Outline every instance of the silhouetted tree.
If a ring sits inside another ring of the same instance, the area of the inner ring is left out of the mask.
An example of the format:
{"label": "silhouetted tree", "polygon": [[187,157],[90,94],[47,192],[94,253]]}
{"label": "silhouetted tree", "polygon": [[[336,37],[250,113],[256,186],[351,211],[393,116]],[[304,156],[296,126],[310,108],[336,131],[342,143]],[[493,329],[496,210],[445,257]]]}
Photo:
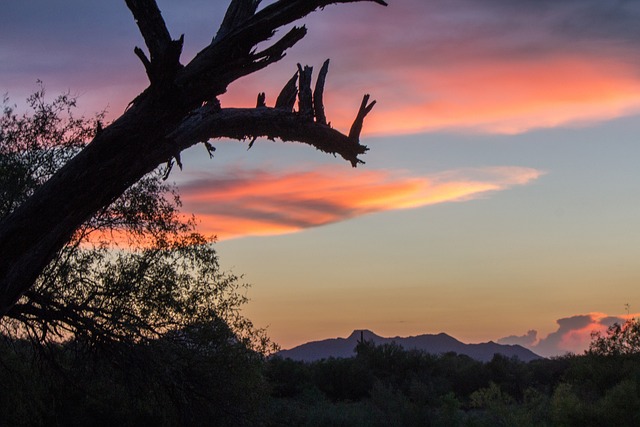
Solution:
{"label": "silhouetted tree", "polygon": [[[267,351],[268,341],[263,333],[254,329],[250,321],[241,315],[239,309],[247,300],[239,277],[221,271],[211,240],[195,232],[194,220],[179,214],[180,200],[174,189],[162,180],[158,170],[145,176],[112,203],[98,212],[78,228],[70,240],[54,257],[34,284],[0,320],[0,330],[11,339],[27,338],[40,345],[71,340],[88,348],[126,342],[135,343],[158,339],[167,333],[221,320],[228,324],[237,337],[253,348]],[[101,115],[91,119],[73,117],[75,99],[66,95],[60,96],[50,103],[45,102],[43,88],[27,99],[33,113],[17,116],[6,103],[0,122],[3,137],[0,141],[0,191],[3,203],[0,207],[0,219],[6,217],[83,146],[86,135],[92,133]]]}
{"label": "silhouetted tree", "polygon": [[[174,189],[163,181],[158,170],[144,176],[117,199],[85,222],[36,279],[35,283],[0,320],[0,425],[189,425],[255,425],[267,394],[261,370],[264,353],[273,349],[266,335],[241,314],[240,308],[247,300],[240,277],[221,271],[212,240],[195,232],[193,219],[179,214],[180,201]],[[73,117],[74,98],[64,95],[47,104],[42,88],[27,100],[34,112],[18,116],[6,104],[0,122],[3,137],[0,141],[0,219],[6,216],[83,146],[86,135],[93,133],[100,116],[90,119]]]}
{"label": "silhouetted tree", "polygon": [[604,335],[599,332],[592,333],[592,341],[587,352],[596,355],[614,355],[635,354],[640,353],[640,320],[634,318],[628,320],[623,324],[615,323],[609,327]]}
{"label": "silhouetted tree", "polygon": [[[326,64],[319,73],[314,92],[311,88],[311,67],[299,67],[297,75],[284,88],[273,107],[266,107],[265,94],[260,94],[255,108],[222,108],[217,97],[225,92],[229,85],[241,77],[256,72],[281,59],[286,51],[306,35],[306,27],[294,27],[278,40],[258,49],[258,45],[272,38],[278,29],[330,4],[369,1],[384,5],[384,0],[280,0],[258,11],[260,0],[232,0],[217,34],[207,46],[186,65],[180,63],[183,37],[173,40],[154,0],[126,0],[148,48],[148,57],[139,47],[134,50],[142,62],[150,81],[150,86],[133,100],[124,114],[107,127],[96,126],[96,134],[89,145],[70,160],[0,223],[0,316],[7,313],[23,293],[29,289],[46,266],[71,238],[74,232],[97,212],[109,205],[140,179],[163,163],[175,160],[180,166],[180,151],[202,142],[208,150],[214,149],[207,141],[212,138],[248,139],[263,136],[307,143],[322,151],[340,155],[355,166],[361,161],[357,158],[367,150],[358,141],[364,119],[374,105],[366,94],[348,135],[338,132],[327,124],[322,98],[327,70]],[[298,111],[292,110],[297,97]]]}

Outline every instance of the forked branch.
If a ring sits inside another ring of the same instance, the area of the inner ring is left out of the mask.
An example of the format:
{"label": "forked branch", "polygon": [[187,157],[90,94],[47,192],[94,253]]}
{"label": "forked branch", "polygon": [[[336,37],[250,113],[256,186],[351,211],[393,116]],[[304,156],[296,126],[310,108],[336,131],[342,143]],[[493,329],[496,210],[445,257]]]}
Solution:
{"label": "forked branch", "polygon": [[222,38],[234,29],[244,23],[249,18],[254,15],[261,0],[232,0],[227,10],[222,23],[217,33],[212,42],[214,43]]}
{"label": "forked branch", "polygon": [[366,94],[363,98],[362,102],[356,117],[351,127],[349,134],[349,138],[353,140],[359,140],[360,135],[363,127],[364,119],[369,113],[377,102],[375,100],[369,103],[370,94]]}
{"label": "forked branch", "polygon": [[289,112],[271,107],[251,108],[225,108],[217,110],[209,106],[203,106],[186,119],[179,128],[167,137],[174,141],[176,147],[187,147],[193,145],[193,140],[202,142],[217,138],[227,138],[241,140],[263,137],[285,141],[301,142],[312,146],[321,151],[340,156],[351,163],[353,167],[364,162],[357,157],[367,152],[368,148],[352,138],[328,126],[308,120],[296,112]]}
{"label": "forked branch", "polygon": [[[264,92],[259,94],[256,108],[222,108],[214,103],[205,105],[192,113],[174,132],[166,137],[171,140],[181,149],[185,148],[193,141],[207,141],[214,138],[228,138],[240,140],[251,139],[250,146],[260,137],[285,141],[296,141],[308,144],[323,152],[341,156],[355,167],[362,162],[358,157],[369,149],[359,141],[364,119],[375,105],[375,101],[369,103],[369,95],[365,95],[348,136],[343,134],[327,125],[322,97],[329,61],[327,60],[322,67],[314,93],[311,92],[311,67],[298,65],[298,71],[286,84],[278,97],[274,108],[266,107]],[[292,111],[298,95],[298,111]],[[299,89],[295,86],[299,81]]]}
{"label": "forked branch", "polygon": [[128,7],[131,11],[143,37],[150,54],[150,60],[145,54],[143,50],[136,46],[133,51],[139,58],[143,64],[150,81],[153,86],[161,85],[172,81],[177,71],[181,66],[179,61],[184,41],[184,34],[177,40],[172,40],[163,18],[155,0],[125,0]]}

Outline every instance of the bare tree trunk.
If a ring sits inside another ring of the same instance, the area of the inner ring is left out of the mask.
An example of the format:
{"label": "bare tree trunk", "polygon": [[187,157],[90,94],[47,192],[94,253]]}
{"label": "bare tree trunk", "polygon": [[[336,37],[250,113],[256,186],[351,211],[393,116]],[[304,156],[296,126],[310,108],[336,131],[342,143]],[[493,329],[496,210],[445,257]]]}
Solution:
{"label": "bare tree trunk", "polygon": [[[257,12],[259,0],[232,0],[222,24],[213,40],[185,67],[179,61],[183,38],[172,40],[154,0],[125,0],[137,23],[150,53],[149,58],[138,46],[133,50],[143,63],[151,85],[134,100],[123,115],[99,133],[89,145],[63,167],[28,200],[0,223],[0,316],[4,315],[31,285],[53,257],[68,241],[78,227],[96,213],[110,204],[130,186],[163,163],[175,158],[180,165],[180,152],[195,144],[222,137],[238,139],[264,137],[307,143],[322,151],[342,156],[354,166],[361,162],[357,157],[368,149],[359,143],[363,120],[375,103],[365,96],[349,134],[342,134],[327,125],[322,98],[328,62],[323,66],[313,94],[311,90],[311,69],[299,67],[299,73],[283,89],[274,108],[265,106],[263,93],[259,95],[256,109],[222,109],[217,99],[234,80],[259,70],[281,59],[285,51],[305,36],[305,27],[295,27],[266,49],[256,52],[255,46],[273,36],[277,29],[329,4],[368,1],[386,5],[383,0],[281,0]],[[292,111],[297,96],[299,111]]]}

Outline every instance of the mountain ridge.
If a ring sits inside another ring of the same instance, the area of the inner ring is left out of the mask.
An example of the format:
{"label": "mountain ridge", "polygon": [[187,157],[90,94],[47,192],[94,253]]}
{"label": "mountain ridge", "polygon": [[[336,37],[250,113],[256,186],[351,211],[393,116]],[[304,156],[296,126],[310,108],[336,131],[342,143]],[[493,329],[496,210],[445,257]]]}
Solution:
{"label": "mountain ridge", "polygon": [[515,356],[522,361],[527,362],[534,360],[541,359],[542,357],[519,345],[512,345],[498,344],[492,341],[474,344],[466,344],[443,332],[436,334],[424,334],[406,337],[382,337],[367,329],[356,329],[346,338],[331,338],[305,343],[287,350],[280,350],[276,355],[294,360],[311,362],[332,357],[337,358],[346,358],[355,356],[355,348],[360,338],[378,345],[389,344],[393,342],[407,350],[415,349],[434,354],[441,354],[452,352],[468,356],[476,360],[487,362],[491,360],[496,353],[510,358]]}

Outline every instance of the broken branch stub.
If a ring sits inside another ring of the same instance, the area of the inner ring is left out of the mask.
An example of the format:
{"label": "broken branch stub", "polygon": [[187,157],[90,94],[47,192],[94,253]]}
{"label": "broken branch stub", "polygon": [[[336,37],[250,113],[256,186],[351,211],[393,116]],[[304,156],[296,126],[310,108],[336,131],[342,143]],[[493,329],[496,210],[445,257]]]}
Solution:
{"label": "broken branch stub", "polygon": [[329,65],[329,58],[323,64],[318,75],[313,96],[313,100],[314,114],[317,122],[321,124],[327,124],[327,121],[324,110],[323,96],[325,83]]}
{"label": "broken branch stub", "polygon": [[258,93],[256,106],[257,108],[262,107],[266,107],[266,96],[265,92]]}
{"label": "broken branch stub", "polygon": [[364,119],[366,116],[372,109],[376,103],[375,99],[369,105],[368,103],[370,96],[369,94],[365,94],[363,98],[362,102],[356,117],[351,127],[349,134],[349,139],[356,141],[359,141],[360,135],[363,127]]}
{"label": "broken branch stub", "polygon": [[[265,137],[272,140],[277,139],[284,141],[296,141],[308,144],[321,151],[341,156],[355,167],[364,162],[357,157],[369,150],[359,140],[365,117],[372,109],[376,102],[369,103],[369,94],[365,95],[348,135],[343,134],[327,125],[322,102],[322,94],[330,61],[326,60],[321,69],[313,98],[311,94],[311,79],[312,67],[298,65],[298,71],[287,83],[281,92],[273,108],[266,106],[264,92],[258,95],[256,108],[250,109],[235,108],[213,109],[209,106],[204,106],[196,112],[175,132],[167,137],[175,142],[179,146],[192,139],[227,138],[242,140],[250,138],[249,149],[258,137]],[[293,111],[297,94],[299,107],[297,112]],[[296,82],[300,84],[300,90],[296,86]]]}
{"label": "broken branch stub", "polygon": [[299,88],[298,91],[298,110],[301,115],[306,118],[313,118],[314,114],[311,85],[312,72],[313,68],[308,66],[303,67],[298,63]]}
{"label": "broken branch stub", "polygon": [[298,89],[296,85],[298,78],[298,73],[297,71],[285,85],[276,99],[275,108],[280,109],[287,111],[293,111],[294,106],[296,101],[297,93]]}

